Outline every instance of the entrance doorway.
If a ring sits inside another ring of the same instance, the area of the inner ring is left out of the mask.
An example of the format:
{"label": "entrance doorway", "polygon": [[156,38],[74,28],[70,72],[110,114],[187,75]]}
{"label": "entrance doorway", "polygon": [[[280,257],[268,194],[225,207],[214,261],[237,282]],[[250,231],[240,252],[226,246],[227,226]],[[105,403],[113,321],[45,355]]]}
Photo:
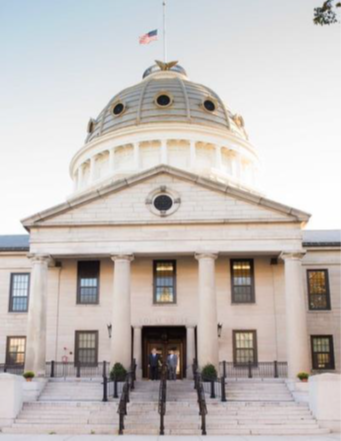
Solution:
{"label": "entrance doorway", "polygon": [[168,354],[172,349],[178,357],[177,374],[177,378],[182,380],[186,375],[186,327],[177,327],[144,327],[142,331],[143,351],[142,357],[143,357],[143,378],[149,378],[148,357],[154,347],[160,356],[161,362],[165,364]]}

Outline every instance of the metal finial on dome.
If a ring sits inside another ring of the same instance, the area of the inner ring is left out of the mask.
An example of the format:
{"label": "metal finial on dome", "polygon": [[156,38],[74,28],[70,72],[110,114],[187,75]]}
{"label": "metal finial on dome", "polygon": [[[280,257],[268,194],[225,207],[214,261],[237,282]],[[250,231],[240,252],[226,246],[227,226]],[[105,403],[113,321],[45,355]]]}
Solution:
{"label": "metal finial on dome", "polygon": [[150,75],[155,73],[164,71],[165,72],[175,72],[182,75],[187,77],[187,73],[183,67],[179,65],[177,61],[166,63],[156,60],[156,64],[146,69],[143,75],[143,79]]}
{"label": "metal finial on dome", "polygon": [[165,71],[172,70],[170,69],[178,64],[178,61],[164,62],[157,60],[155,60],[156,64],[159,66],[161,71]]}

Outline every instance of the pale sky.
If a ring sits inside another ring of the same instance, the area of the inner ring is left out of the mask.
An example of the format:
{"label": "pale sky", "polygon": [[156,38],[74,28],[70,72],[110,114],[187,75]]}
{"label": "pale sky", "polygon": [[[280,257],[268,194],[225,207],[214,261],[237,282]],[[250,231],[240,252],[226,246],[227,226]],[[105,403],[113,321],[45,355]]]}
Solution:
{"label": "pale sky", "polygon": [[[319,0],[168,0],[168,36],[169,60],[177,60],[187,71],[191,80],[204,84],[215,90],[234,112],[243,115],[251,142],[258,148],[263,164],[263,186],[267,197],[313,214],[308,229],[341,228],[341,181],[340,176],[341,152],[341,56],[340,24],[319,28],[312,23],[313,8],[324,2]],[[73,191],[68,169],[72,156],[83,144],[89,117],[96,117],[112,96],[124,88],[140,81],[143,71],[152,64],[155,58],[162,58],[162,40],[146,46],[138,46],[139,35],[157,28],[162,31],[162,0],[0,0],[0,193],[1,203],[0,234],[24,233],[20,219],[62,202]]]}

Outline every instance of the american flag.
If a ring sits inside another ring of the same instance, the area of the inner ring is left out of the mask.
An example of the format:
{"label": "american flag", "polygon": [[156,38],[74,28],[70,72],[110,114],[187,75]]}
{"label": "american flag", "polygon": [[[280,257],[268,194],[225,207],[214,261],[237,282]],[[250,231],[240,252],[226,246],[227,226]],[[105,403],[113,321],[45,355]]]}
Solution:
{"label": "american flag", "polygon": [[148,44],[152,42],[157,40],[157,35],[158,31],[156,30],[152,30],[154,31],[150,31],[150,32],[139,37],[139,43],[142,44]]}

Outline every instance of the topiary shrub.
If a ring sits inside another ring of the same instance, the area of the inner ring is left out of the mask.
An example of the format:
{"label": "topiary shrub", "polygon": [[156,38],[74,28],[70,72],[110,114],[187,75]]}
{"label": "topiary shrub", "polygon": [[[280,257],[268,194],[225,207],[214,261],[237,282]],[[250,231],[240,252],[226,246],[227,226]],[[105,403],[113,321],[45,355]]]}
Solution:
{"label": "topiary shrub", "polygon": [[121,381],[125,381],[127,374],[127,372],[123,365],[120,363],[115,363],[113,367],[110,372],[110,379],[113,380]]}
{"label": "topiary shrub", "polygon": [[214,365],[210,364],[206,364],[202,369],[202,377],[203,381],[209,381],[216,380],[217,378],[217,371]]}
{"label": "topiary shrub", "polygon": [[302,381],[307,381],[309,377],[309,374],[305,372],[299,372],[297,375],[298,378]]}
{"label": "topiary shrub", "polygon": [[32,371],[28,371],[24,372],[23,376],[27,381],[31,381],[35,376],[34,372]]}

